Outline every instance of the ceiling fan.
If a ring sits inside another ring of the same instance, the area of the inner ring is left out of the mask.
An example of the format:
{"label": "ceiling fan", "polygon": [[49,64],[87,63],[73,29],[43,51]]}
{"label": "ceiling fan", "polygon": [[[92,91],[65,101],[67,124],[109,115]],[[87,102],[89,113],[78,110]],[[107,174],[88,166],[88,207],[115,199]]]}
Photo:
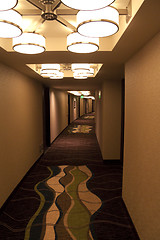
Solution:
{"label": "ceiling fan", "polygon": [[[77,30],[76,29],[76,27],[75,27],[66,20],[59,15],[76,15],[78,11],[73,9],[57,9],[61,4],[61,0],[28,0],[26,1],[30,3],[33,5],[38,8],[38,9],[42,11],[41,16],[41,21],[42,25],[45,21],[51,21],[55,20],[62,24],[73,31]],[[22,9],[22,15],[37,15],[37,13],[33,14],[28,11],[24,10],[24,12]],[[56,13],[55,11],[56,9]]]}

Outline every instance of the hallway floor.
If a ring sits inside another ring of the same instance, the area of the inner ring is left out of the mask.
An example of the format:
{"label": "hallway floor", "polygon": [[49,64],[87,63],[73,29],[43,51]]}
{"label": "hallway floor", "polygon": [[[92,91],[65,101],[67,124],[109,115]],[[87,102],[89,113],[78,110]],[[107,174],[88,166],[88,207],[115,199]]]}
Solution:
{"label": "hallway floor", "polygon": [[121,196],[122,188],[122,168],[121,164],[116,162],[112,163],[110,161],[104,165],[99,147],[95,133],[94,113],[87,114],[76,120],[63,131],[37,163],[30,170],[11,197],[3,209],[0,216],[0,239],[5,240],[52,240],[50,239],[69,240],[73,239],[80,240],[139,240],[126,209]]}

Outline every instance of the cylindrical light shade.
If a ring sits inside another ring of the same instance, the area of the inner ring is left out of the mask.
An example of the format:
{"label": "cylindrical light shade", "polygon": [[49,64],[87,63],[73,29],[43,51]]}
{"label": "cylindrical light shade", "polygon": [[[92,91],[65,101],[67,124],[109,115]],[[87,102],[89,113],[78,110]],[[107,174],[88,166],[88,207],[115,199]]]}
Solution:
{"label": "cylindrical light shade", "polygon": [[17,5],[18,1],[19,0],[4,0],[0,1],[0,11],[8,10],[13,8]]}
{"label": "cylindrical light shade", "polygon": [[45,75],[50,74],[48,75],[57,74],[59,73],[59,70],[55,69],[41,69],[41,72],[40,70],[41,75]]}
{"label": "cylindrical light shade", "polygon": [[103,8],[109,5],[115,1],[116,0],[61,0],[65,5],[71,8],[81,10],[93,10]]}
{"label": "cylindrical light shade", "polygon": [[13,38],[21,35],[22,33],[21,25],[22,23],[22,17],[17,11],[13,10],[8,10],[6,11],[0,11],[0,38]]}
{"label": "cylindrical light shade", "polygon": [[59,72],[60,68],[60,64],[42,64],[41,67],[42,70],[58,70]]}
{"label": "cylindrical light shade", "polygon": [[73,75],[74,79],[87,79],[88,76],[79,74],[77,75],[75,72]]}
{"label": "cylindrical light shade", "polygon": [[119,29],[119,14],[117,10],[117,9],[114,8],[109,6],[102,9],[97,10],[93,11],[79,11],[77,15],[77,22],[78,26],[77,29],[80,34],[89,37],[106,37],[115,34]]}
{"label": "cylindrical light shade", "polygon": [[63,79],[64,75],[64,73],[62,72],[60,72],[56,74],[50,76],[50,79]]}
{"label": "cylindrical light shade", "polygon": [[91,68],[89,70],[85,70],[81,69],[83,70],[78,69],[80,70],[75,70],[74,73],[78,75],[82,75],[89,76],[94,75],[94,70],[95,69]]}
{"label": "cylindrical light shade", "polygon": [[13,39],[13,49],[17,52],[27,54],[36,54],[41,53],[45,51],[45,37],[39,34],[35,33],[25,32],[27,33],[24,33],[20,36],[16,38]]}
{"label": "cylindrical light shade", "polygon": [[90,91],[81,91],[81,93],[85,96],[86,96],[90,95]]}
{"label": "cylindrical light shade", "polygon": [[90,64],[72,64],[71,67],[72,71],[81,71],[88,72],[90,69]]}
{"label": "cylindrical light shade", "polygon": [[96,52],[99,48],[99,38],[91,38],[80,35],[78,32],[73,32],[67,36],[67,49],[72,52],[79,53],[87,53]]}

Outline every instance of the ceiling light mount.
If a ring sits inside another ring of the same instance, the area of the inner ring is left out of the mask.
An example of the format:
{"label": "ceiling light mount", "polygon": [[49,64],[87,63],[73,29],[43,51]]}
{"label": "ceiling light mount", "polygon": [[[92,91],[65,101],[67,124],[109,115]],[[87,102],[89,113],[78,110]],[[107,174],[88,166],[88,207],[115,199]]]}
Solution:
{"label": "ceiling light mount", "polygon": [[52,3],[50,3],[46,2],[45,5],[45,10],[44,13],[43,11],[41,16],[44,20],[48,20],[51,21],[57,19],[57,15],[53,13],[52,8]]}
{"label": "ceiling light mount", "polygon": [[52,4],[56,1],[52,0],[39,0],[39,2],[41,2],[43,4]]}
{"label": "ceiling light mount", "polygon": [[57,15],[56,15],[52,12],[48,12],[46,11],[42,13],[41,17],[45,20],[51,21],[57,19]]}

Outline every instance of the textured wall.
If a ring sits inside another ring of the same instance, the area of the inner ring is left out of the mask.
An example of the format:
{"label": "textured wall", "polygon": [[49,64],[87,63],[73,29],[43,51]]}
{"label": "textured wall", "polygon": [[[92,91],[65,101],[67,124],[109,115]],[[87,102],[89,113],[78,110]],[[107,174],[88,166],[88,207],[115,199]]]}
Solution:
{"label": "textured wall", "polygon": [[141,240],[156,240],[160,238],[160,185],[159,187],[160,179],[160,34],[159,34],[153,39],[131,59],[126,63],[125,70],[126,87],[125,124],[125,138],[124,161],[123,197],[135,225]]}
{"label": "textured wall", "polygon": [[85,102],[84,98],[80,98],[80,116],[84,115],[85,113]]}
{"label": "textured wall", "polygon": [[0,206],[1,206],[32,165],[39,157],[41,155],[40,146],[43,142],[42,107],[42,88],[41,84],[28,78],[14,70],[10,68],[0,64],[0,194]]}
{"label": "textured wall", "polygon": [[50,89],[50,130],[51,142],[67,127],[68,123],[68,96],[67,92],[62,91],[54,89]]}
{"label": "textured wall", "polygon": [[72,95],[70,95],[70,122],[71,122],[78,118],[79,108],[79,97]]}
{"label": "textured wall", "polygon": [[97,89],[95,92],[95,128],[96,128],[95,130],[97,139],[100,146],[102,146],[102,98],[99,98],[99,92]]}
{"label": "textured wall", "polygon": [[104,160],[109,160],[120,159],[120,151],[121,131],[121,80],[113,81],[106,80],[103,85],[102,94],[102,141],[100,146],[101,146],[102,155]]}
{"label": "textured wall", "polygon": [[89,113],[92,112],[92,99],[88,99],[89,111]]}

